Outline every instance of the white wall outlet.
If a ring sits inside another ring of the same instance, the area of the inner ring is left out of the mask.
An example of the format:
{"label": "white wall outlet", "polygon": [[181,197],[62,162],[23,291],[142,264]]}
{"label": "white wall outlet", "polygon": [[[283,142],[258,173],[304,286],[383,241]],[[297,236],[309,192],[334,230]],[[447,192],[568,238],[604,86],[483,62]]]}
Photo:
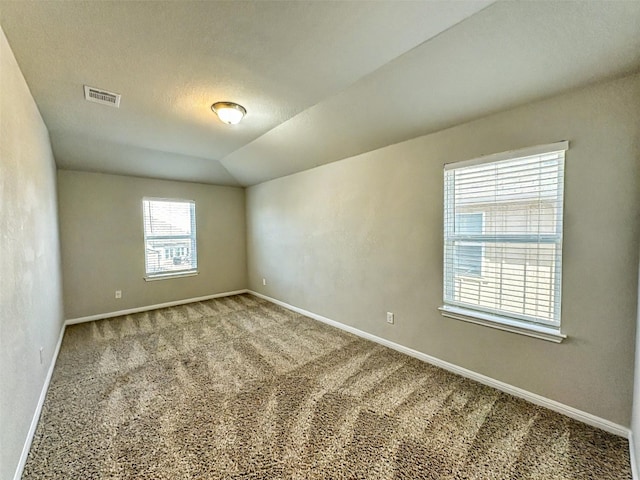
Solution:
{"label": "white wall outlet", "polygon": [[121,299],[122,297],[122,291],[120,290],[116,290],[115,293],[115,298],[117,299]]}
{"label": "white wall outlet", "polygon": [[386,319],[387,323],[392,324],[394,324],[394,313],[390,312],[387,312],[386,315]]}
{"label": "white wall outlet", "polygon": [[262,285],[264,286],[268,285],[267,284],[266,278],[262,278]]}
{"label": "white wall outlet", "polygon": [[40,364],[43,364],[44,360],[43,355],[44,348],[40,346],[39,353]]}

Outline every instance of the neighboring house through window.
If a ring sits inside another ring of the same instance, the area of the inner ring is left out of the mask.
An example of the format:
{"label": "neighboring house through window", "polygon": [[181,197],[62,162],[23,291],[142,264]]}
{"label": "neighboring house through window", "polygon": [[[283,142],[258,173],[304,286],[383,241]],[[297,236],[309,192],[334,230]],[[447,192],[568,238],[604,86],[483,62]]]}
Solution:
{"label": "neighboring house through window", "polygon": [[143,210],[146,278],[162,278],[197,273],[196,227],[195,216],[195,202],[187,200],[181,200],[150,198],[143,198]]}
{"label": "neighboring house through window", "polygon": [[557,341],[565,337],[560,333],[564,154],[568,146],[567,141],[542,146],[445,165],[444,258],[444,305],[441,309],[444,315]]}
{"label": "neighboring house through window", "polygon": [[[461,241],[456,246],[454,271],[457,276],[480,276],[482,271],[482,253],[483,251],[482,244],[478,242],[467,242]],[[475,235],[482,234],[484,212],[478,212],[476,213],[457,213],[455,223],[458,233],[462,234]]]}

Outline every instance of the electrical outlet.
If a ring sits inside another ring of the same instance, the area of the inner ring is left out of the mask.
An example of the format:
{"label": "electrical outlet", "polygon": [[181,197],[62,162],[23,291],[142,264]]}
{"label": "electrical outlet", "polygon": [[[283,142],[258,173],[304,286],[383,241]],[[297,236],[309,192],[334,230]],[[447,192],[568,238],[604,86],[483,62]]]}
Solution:
{"label": "electrical outlet", "polygon": [[115,293],[115,298],[117,299],[121,299],[122,297],[122,291],[120,290],[116,290]]}
{"label": "electrical outlet", "polygon": [[262,278],[262,285],[264,286],[268,285],[267,284],[266,278]]}
{"label": "electrical outlet", "polygon": [[394,313],[390,312],[387,312],[386,315],[386,319],[387,323],[392,324],[394,324]]}
{"label": "electrical outlet", "polygon": [[39,353],[40,364],[43,364],[44,360],[43,355],[44,348],[40,346]]}

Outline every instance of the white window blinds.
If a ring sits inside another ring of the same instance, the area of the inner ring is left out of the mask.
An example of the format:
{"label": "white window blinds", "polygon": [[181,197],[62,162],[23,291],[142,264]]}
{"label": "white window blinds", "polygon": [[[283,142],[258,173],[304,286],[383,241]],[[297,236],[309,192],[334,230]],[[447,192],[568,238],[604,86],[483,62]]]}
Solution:
{"label": "white window blinds", "polygon": [[194,201],[143,198],[143,211],[146,273],[147,277],[179,275],[196,272],[197,268],[195,207]]}
{"label": "white window blinds", "polygon": [[568,142],[558,143],[453,164],[445,165],[444,258],[444,309],[452,306],[472,315],[476,312],[500,319],[559,327],[560,321],[564,155]]}

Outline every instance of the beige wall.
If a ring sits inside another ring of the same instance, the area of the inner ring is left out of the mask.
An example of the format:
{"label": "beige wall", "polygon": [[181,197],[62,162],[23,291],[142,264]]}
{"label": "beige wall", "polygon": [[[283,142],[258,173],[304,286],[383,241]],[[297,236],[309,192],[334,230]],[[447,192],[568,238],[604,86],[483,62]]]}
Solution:
{"label": "beige wall", "polygon": [[633,449],[632,456],[632,461],[635,460],[635,465],[631,465],[640,473],[640,265],[638,271],[639,278],[638,299],[638,306],[636,327],[635,350],[635,361],[634,378],[633,401],[631,426],[632,436],[632,444],[629,446]]}
{"label": "beige wall", "polygon": [[[69,319],[152,305],[246,288],[245,206],[243,188],[213,186],[209,185],[60,170],[58,174],[59,210],[63,267],[65,316]],[[150,281],[145,281],[142,205],[144,196],[195,200],[196,205],[198,276]],[[116,289],[122,290],[122,299],[115,299]]]}
{"label": "beige wall", "polygon": [[[47,130],[5,37],[0,29],[0,426],[0,479],[13,478],[62,326],[62,300],[56,198],[55,167]],[[43,347],[43,361],[41,364],[39,349]]]}
{"label": "beige wall", "polygon": [[[252,289],[288,303],[626,426],[630,425],[633,379],[634,341],[638,279],[640,180],[640,108],[640,76],[635,76],[573,92],[328,165],[249,188],[247,194],[249,285]],[[562,345],[442,317],[436,308],[442,304],[443,164],[476,156],[569,139],[566,171],[562,329],[569,337]],[[396,312],[396,325],[385,323],[385,311]]]}

